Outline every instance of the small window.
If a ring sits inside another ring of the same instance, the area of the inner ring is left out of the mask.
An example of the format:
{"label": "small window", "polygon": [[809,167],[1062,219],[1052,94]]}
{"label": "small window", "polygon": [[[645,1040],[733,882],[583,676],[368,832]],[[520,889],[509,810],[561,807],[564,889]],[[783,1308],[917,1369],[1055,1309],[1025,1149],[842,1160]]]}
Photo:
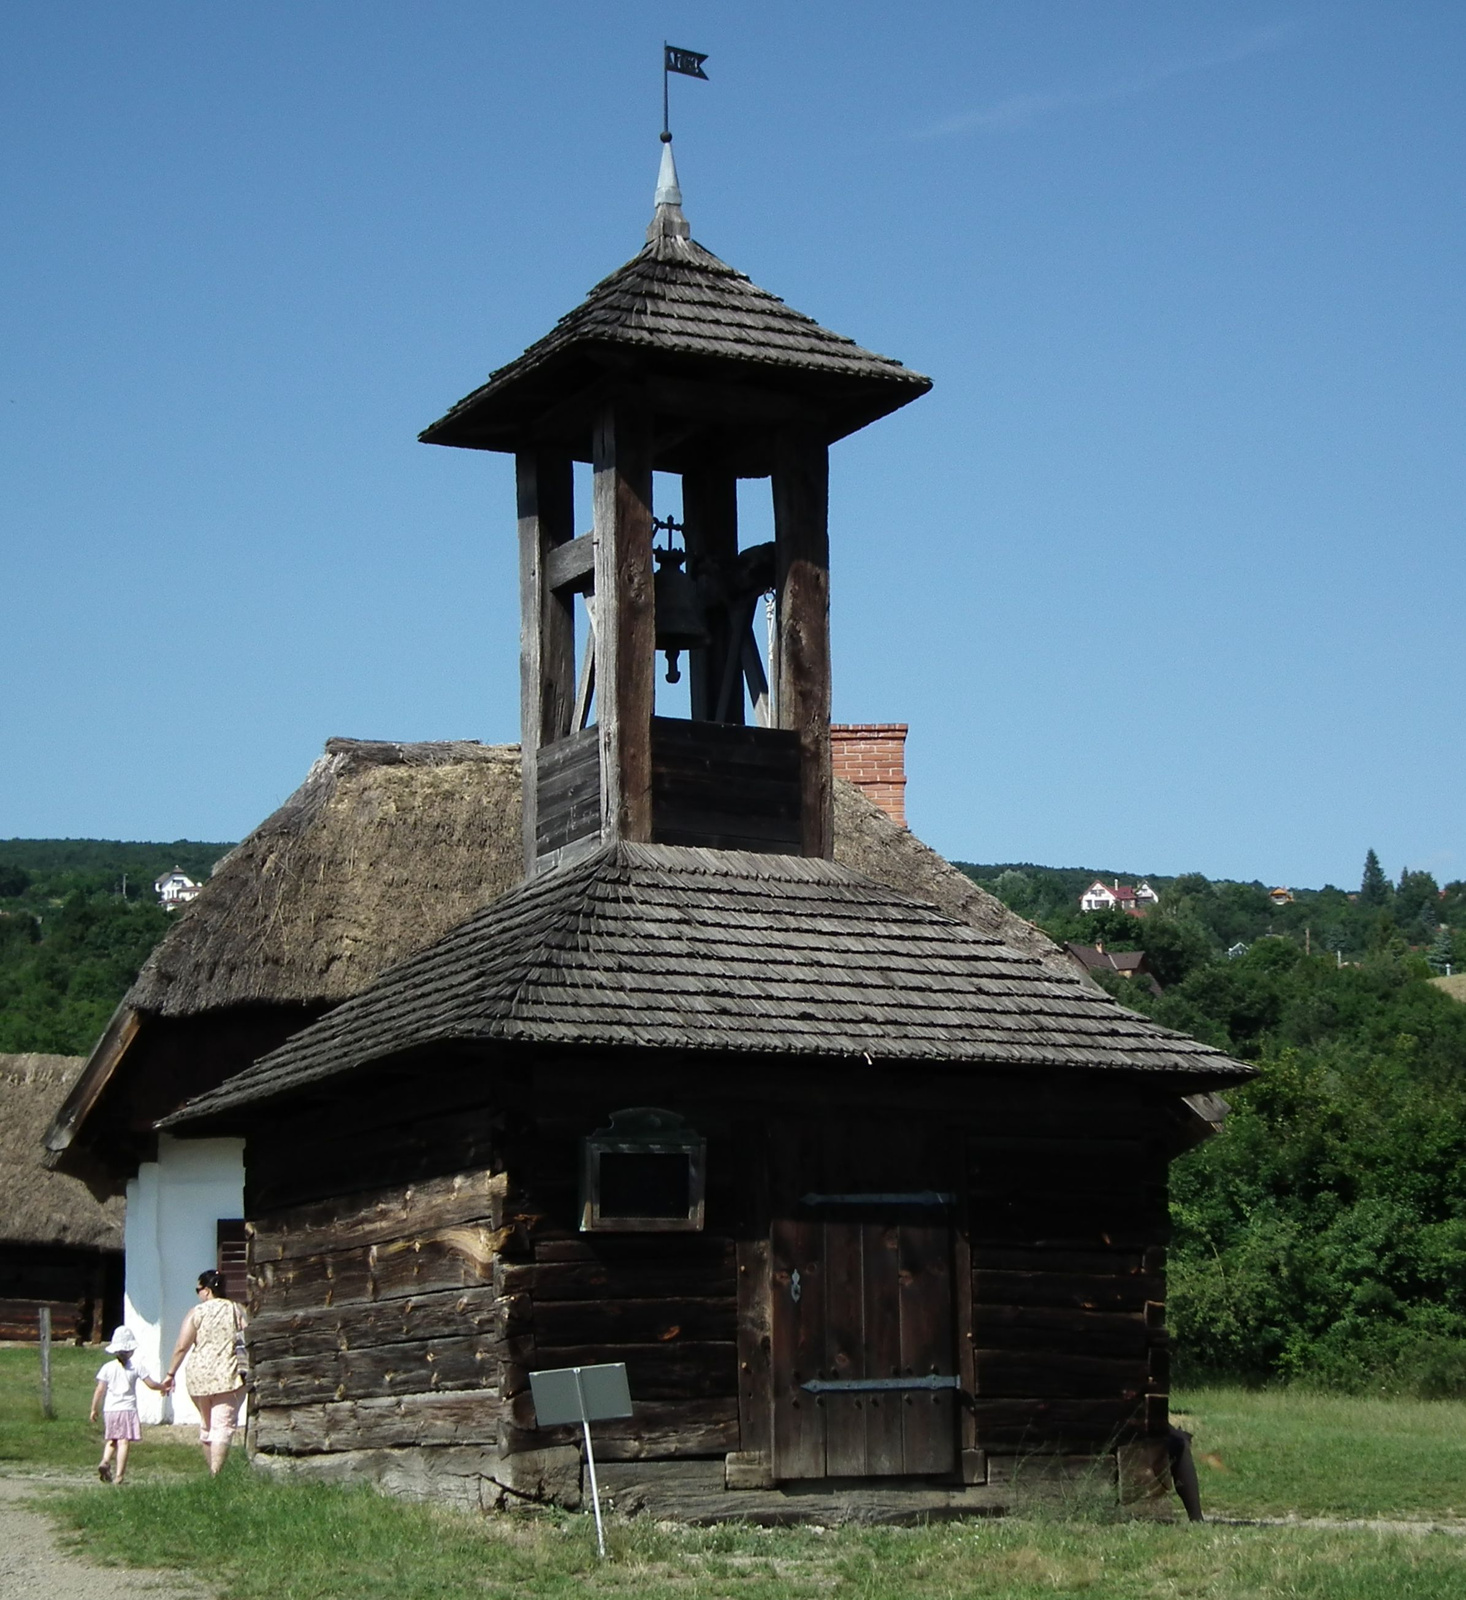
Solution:
{"label": "small window", "polygon": [[583,1143],[581,1231],[701,1231],[704,1219],[706,1141],[672,1112],[642,1106],[612,1113],[610,1126],[588,1136]]}

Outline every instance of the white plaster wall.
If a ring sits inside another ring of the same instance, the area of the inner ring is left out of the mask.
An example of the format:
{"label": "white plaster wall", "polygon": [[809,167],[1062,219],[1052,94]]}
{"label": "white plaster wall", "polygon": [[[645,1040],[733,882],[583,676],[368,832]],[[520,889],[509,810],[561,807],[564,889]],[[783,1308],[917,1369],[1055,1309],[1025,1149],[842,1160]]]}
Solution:
{"label": "white plaster wall", "polygon": [[[138,1338],[141,1362],[156,1375],[165,1369],[186,1312],[197,1302],[196,1284],[199,1273],[216,1265],[218,1220],[243,1216],[243,1141],[235,1139],[186,1140],[160,1134],[157,1162],[143,1164],[128,1186],[125,1231],[125,1319]],[[197,1413],[186,1392],[186,1366],[169,1400],[140,1385],[137,1397],[143,1422],[197,1422]]]}

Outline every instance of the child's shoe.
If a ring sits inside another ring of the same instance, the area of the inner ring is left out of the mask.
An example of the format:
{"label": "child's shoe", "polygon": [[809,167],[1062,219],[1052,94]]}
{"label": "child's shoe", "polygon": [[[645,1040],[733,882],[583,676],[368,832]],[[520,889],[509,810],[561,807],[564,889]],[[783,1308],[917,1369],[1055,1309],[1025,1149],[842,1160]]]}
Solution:
{"label": "child's shoe", "polygon": [[101,1482],[106,1483],[112,1482],[112,1469],[108,1463],[102,1462],[98,1467],[98,1475]]}

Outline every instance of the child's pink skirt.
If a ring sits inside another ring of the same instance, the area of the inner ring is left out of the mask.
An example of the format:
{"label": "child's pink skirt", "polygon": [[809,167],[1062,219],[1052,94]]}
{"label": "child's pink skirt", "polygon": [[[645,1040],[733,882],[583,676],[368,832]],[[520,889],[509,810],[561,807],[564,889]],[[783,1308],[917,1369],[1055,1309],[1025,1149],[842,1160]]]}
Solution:
{"label": "child's pink skirt", "polygon": [[139,1441],[141,1436],[139,1414],[135,1411],[103,1410],[104,1441]]}

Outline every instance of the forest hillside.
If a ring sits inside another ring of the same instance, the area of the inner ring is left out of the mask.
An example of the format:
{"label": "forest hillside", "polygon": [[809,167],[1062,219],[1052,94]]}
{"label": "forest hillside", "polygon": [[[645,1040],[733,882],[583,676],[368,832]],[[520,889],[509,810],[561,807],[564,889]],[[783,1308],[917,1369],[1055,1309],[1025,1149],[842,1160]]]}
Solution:
{"label": "forest hillside", "polygon": [[87,1055],[146,957],[168,927],[168,917],[153,891],[155,880],[176,866],[197,882],[203,881],[232,844],[185,841],[159,843],[89,840],[0,840],[0,1053],[36,1052]]}

